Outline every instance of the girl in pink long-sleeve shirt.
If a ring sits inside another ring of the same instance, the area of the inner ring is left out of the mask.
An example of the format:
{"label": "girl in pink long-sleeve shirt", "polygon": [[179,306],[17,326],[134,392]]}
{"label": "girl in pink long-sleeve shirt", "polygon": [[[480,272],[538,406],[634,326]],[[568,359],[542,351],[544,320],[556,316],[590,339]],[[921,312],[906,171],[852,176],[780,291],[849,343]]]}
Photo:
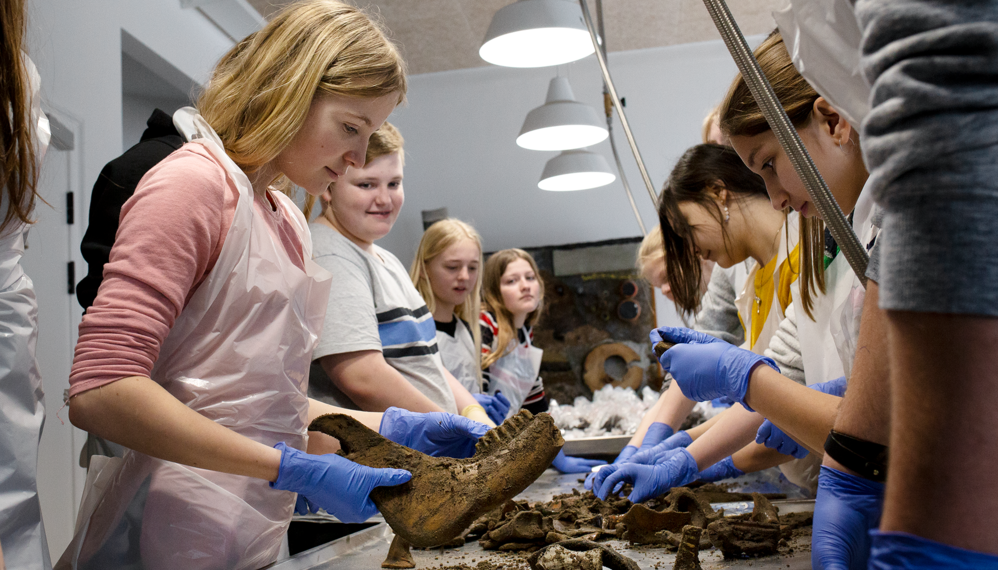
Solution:
{"label": "girl in pink long-sleeve shirt", "polygon": [[[311,244],[304,218],[274,187],[300,186],[313,198],[352,166],[363,166],[368,139],[403,98],[406,87],[403,61],[381,30],[359,10],[333,0],[310,0],[289,6],[260,31],[244,39],[222,59],[190,119],[193,140],[149,171],[121,212],[120,226],[97,298],[81,324],[72,373],[69,416],[74,425],[129,449],[101,500],[64,555],[59,566],[86,568],[140,563],[147,568],[256,568],[274,562],[292,510],[294,491],[345,520],[367,518],[375,509],[367,495],[372,487],[408,481],[408,472],[366,468],[337,456],[304,454],[336,450],[333,438],[305,437],[305,426],[317,415],[343,410],[306,399],[307,371],[316,334],[314,307],[324,307],[328,276],[310,260]],[[378,430],[382,415],[351,412],[358,419]]]}

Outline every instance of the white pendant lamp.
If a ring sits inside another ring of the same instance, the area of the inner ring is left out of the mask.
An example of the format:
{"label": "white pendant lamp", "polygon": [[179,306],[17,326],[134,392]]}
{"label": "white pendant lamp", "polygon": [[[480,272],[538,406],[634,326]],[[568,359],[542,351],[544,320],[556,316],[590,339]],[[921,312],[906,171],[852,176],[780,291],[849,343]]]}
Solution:
{"label": "white pendant lamp", "polygon": [[566,150],[547,162],[538,185],[539,189],[553,191],[568,191],[589,189],[607,185],[613,182],[616,178],[605,159],[602,155],[583,149]]}
{"label": "white pendant lamp", "polygon": [[575,101],[568,79],[561,77],[556,77],[550,81],[545,104],[530,111],[525,120],[516,141],[518,146],[531,150],[545,151],[574,149],[594,145],[606,139],[609,135],[608,131],[595,110],[591,107]]}
{"label": "white pendant lamp", "polygon": [[479,52],[484,61],[500,66],[524,68],[543,67],[567,63],[581,59],[595,52],[592,41],[584,22],[579,4],[570,0],[519,0],[496,11]]}

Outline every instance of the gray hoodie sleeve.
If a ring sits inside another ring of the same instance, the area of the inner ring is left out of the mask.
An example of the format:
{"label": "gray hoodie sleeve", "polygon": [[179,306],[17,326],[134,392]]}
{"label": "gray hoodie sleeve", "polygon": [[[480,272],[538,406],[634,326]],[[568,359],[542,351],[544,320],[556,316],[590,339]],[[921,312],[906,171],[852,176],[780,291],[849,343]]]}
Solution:
{"label": "gray hoodie sleeve", "polygon": [[693,329],[716,337],[729,343],[738,346],[744,342],[745,336],[735,304],[737,294],[733,280],[735,268],[723,269],[715,266],[707,290],[701,302],[701,308],[694,320]]}
{"label": "gray hoodie sleeve", "polygon": [[771,339],[769,346],[764,352],[765,356],[773,359],[779,367],[782,374],[798,383],[806,385],[803,365],[802,352],[797,330],[796,316],[793,303],[786,310],[785,317],[781,322],[779,328]]}

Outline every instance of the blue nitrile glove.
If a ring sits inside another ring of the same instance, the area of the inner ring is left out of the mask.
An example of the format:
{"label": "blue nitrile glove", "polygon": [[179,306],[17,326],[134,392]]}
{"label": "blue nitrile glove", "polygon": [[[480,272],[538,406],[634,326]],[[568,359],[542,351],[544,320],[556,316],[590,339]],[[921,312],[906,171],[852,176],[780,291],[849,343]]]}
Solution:
{"label": "blue nitrile glove", "polygon": [[798,459],[806,457],[809,453],[808,449],[798,443],[775,425],[770,420],[765,420],[758,430],[756,435],[755,442],[762,444],[766,447],[777,451],[782,454],[794,457]]}
{"label": "blue nitrile glove", "polygon": [[595,494],[604,501],[608,494],[622,483],[631,483],[634,489],[628,499],[634,503],[639,503],[668,491],[670,488],[685,485],[698,479],[699,473],[696,462],[690,453],[685,449],[674,450],[672,456],[664,462],[656,465],[644,465],[632,463],[624,463],[601,468],[594,481]]}
{"label": "blue nitrile glove", "polygon": [[278,478],[269,485],[275,489],[295,492],[304,497],[312,511],[322,508],[345,523],[362,523],[379,511],[368,495],[375,487],[399,485],[411,480],[411,473],[405,470],[372,468],[358,464],[336,454],[312,455],[290,447],[281,442],[273,446],[282,452]]}
{"label": "blue nitrile glove", "polygon": [[869,531],[878,526],[882,510],[884,485],[825,466],[821,466],[818,483],[813,522],[812,547],[812,564],[815,569],[836,570],[866,569],[870,548]]}
{"label": "blue nitrile glove", "polygon": [[660,463],[669,451],[680,448],[684,448],[691,444],[693,440],[684,429],[667,438],[660,443],[648,449],[640,450],[631,457],[626,462],[650,465],[656,463]]}
{"label": "blue nitrile glove", "polygon": [[648,449],[660,443],[674,434],[674,430],[667,424],[659,422],[653,422],[648,428],[640,446],[639,451]]}
{"label": "blue nitrile glove", "polygon": [[505,420],[510,408],[510,403],[507,398],[497,391],[494,397],[487,394],[478,393],[472,395],[475,399],[485,410],[488,416],[497,426]]}
{"label": "blue nitrile glove", "polygon": [[593,466],[605,465],[607,461],[599,460],[592,460],[569,456],[565,455],[563,451],[559,452],[552,462],[552,466],[560,472],[564,474],[571,473],[590,473]]}
{"label": "blue nitrile glove", "polygon": [[459,458],[466,458],[474,454],[476,442],[490,429],[487,425],[453,414],[440,412],[416,413],[394,407],[390,407],[384,412],[378,433],[394,442],[432,456],[443,456]]}
{"label": "blue nitrile glove", "polygon": [[[626,445],[612,463],[615,464],[625,462],[638,451],[638,448],[632,445]],[[584,488],[587,490],[592,490],[593,486],[593,481],[596,475],[596,472],[591,472],[584,481]]]}
{"label": "blue nitrile glove", "polygon": [[707,482],[713,482],[725,479],[738,477],[745,474],[733,464],[733,457],[729,456],[724,459],[707,468],[700,472],[700,480]]}
{"label": "blue nitrile glove", "polygon": [[[808,449],[798,443],[776,426],[770,420],[765,420],[757,432],[755,441],[783,454],[792,456],[798,459],[805,457],[809,454]],[[812,385],[808,388],[827,394],[839,397],[844,395],[846,387],[846,380],[844,376],[833,380]]]}
{"label": "blue nitrile glove", "polygon": [[967,570],[998,569],[998,556],[973,551],[948,545],[903,532],[883,532],[876,530],[871,532],[872,542],[869,564],[869,570],[883,570],[901,568],[915,570],[947,568],[948,569]]}
{"label": "blue nitrile glove", "polygon": [[663,340],[678,344],[665,352],[659,360],[664,370],[670,373],[686,397],[701,402],[724,396],[728,396],[752,411],[744,402],[750,375],[753,369],[760,364],[765,364],[779,372],[774,360],[734,346],[714,337],[685,328],[677,327],[663,327],[650,332],[650,338],[653,344]]}

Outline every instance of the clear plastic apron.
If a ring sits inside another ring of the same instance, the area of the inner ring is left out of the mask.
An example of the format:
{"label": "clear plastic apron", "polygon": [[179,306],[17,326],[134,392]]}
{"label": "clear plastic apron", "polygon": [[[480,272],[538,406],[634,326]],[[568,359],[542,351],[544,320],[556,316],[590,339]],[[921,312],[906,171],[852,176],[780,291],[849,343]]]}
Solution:
{"label": "clear plastic apron", "polygon": [[[48,569],[51,565],[38,496],[36,479],[39,444],[45,417],[44,392],[35,354],[38,331],[37,299],[30,279],[19,264],[24,252],[24,238],[28,228],[15,217],[0,238],[0,456],[4,457],[0,485],[0,539],[7,568]],[[33,63],[27,56],[22,54],[29,76],[31,98],[30,119],[34,126],[33,130],[36,158],[40,165],[46,152],[51,135],[49,123],[40,106],[40,77]],[[0,217],[5,214],[9,206],[6,198],[0,206]]]}
{"label": "clear plastic apron", "polygon": [[[798,335],[801,347],[806,381],[808,385],[829,381],[849,374],[855,354],[865,290],[843,254],[839,253],[825,271],[826,293],[815,298],[813,308],[814,321],[808,317],[800,303],[799,280],[795,282],[794,297]],[[822,455],[811,452],[807,457],[781,465],[781,469],[788,480],[802,487],[815,491]],[[864,188],[854,209],[853,227],[864,246],[877,235],[870,221],[872,216],[872,198]]]}
{"label": "clear plastic apron", "polygon": [[[291,262],[279,238],[268,227],[261,211],[254,207],[254,192],[244,173],[227,157],[217,136],[199,115],[191,117],[200,135],[196,139],[223,165],[240,192],[237,208],[217,262],[170,330],[151,376],[174,396],[205,417],[270,447],[280,441],[305,450],[308,406],[307,387],[310,358],[325,316],[330,276],[311,260],[311,241],[303,215],[288,197],[271,192],[283,216],[292,220],[302,241],[305,273]],[[271,489],[266,481],[194,468],[161,460],[130,450],[121,458],[111,458],[90,472],[74,538],[56,568],[179,569],[256,569],[275,561],[292,515],[295,494]]]}
{"label": "clear plastic apron", "polygon": [[530,343],[529,335],[527,335],[527,344],[520,344],[514,339],[515,347],[493,363],[489,368],[490,377],[489,394],[494,396],[497,391],[502,391],[503,395],[509,400],[510,406],[507,418],[516,414],[534,385],[539,373],[543,354],[543,350],[535,347]]}
{"label": "clear plastic apron", "polygon": [[440,356],[445,368],[472,394],[481,393],[481,382],[478,370],[479,365],[477,356],[480,352],[479,348],[475,346],[474,341],[465,323],[455,316],[456,322],[455,333],[453,337],[445,332],[437,331],[436,336]]}

